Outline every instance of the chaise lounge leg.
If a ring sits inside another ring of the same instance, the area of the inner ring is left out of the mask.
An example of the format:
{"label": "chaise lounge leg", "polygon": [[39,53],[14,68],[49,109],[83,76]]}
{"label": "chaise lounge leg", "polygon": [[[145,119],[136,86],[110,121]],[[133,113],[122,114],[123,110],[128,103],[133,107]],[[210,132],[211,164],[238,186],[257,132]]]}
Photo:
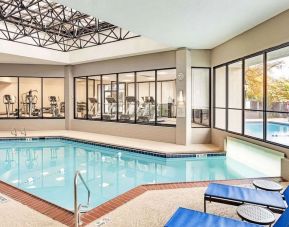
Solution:
{"label": "chaise lounge leg", "polygon": [[204,211],[206,214],[206,198],[204,198]]}

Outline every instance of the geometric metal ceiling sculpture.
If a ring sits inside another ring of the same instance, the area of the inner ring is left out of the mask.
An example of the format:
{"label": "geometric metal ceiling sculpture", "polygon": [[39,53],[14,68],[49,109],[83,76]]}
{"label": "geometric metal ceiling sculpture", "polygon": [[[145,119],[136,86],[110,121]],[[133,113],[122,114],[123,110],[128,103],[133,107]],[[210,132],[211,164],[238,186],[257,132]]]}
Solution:
{"label": "geometric metal ceiling sculpture", "polygon": [[139,36],[112,24],[106,22],[57,3],[52,2],[49,0],[0,0],[0,39],[2,39],[51,49],[65,52],[104,44],[132,38],[139,37]]}

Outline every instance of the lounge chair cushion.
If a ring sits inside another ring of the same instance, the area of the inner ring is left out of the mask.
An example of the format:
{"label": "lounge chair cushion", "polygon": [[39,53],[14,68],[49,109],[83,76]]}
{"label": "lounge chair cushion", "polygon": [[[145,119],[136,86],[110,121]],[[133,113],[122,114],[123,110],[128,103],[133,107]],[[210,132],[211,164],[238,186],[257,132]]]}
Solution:
{"label": "lounge chair cushion", "polygon": [[212,226],[219,227],[260,227],[260,225],[253,224],[232,219],[218,216],[201,212],[184,208],[180,207],[165,225],[165,227],[214,227]]}
{"label": "lounge chair cushion", "polygon": [[289,227],[289,208],[287,208],[282,214],[274,225],[274,227]]}
{"label": "lounge chair cushion", "polygon": [[286,209],[287,205],[283,199],[281,194],[278,192],[273,192],[253,189],[241,187],[227,185],[214,183],[210,183],[205,193],[205,196],[209,196],[219,198],[249,203],[267,206],[277,208]]}

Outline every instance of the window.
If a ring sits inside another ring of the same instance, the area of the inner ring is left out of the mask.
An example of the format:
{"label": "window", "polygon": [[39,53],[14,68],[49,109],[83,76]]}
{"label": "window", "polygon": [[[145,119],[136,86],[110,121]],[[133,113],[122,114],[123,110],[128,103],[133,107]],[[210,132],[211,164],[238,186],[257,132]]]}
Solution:
{"label": "window", "polygon": [[101,119],[101,99],[102,95],[101,86],[101,76],[90,76],[92,77],[88,77],[88,119],[94,120],[99,119]]}
{"label": "window", "polygon": [[192,127],[205,127],[210,126],[210,72],[210,68],[192,68],[192,73],[191,71],[192,77],[192,111]]}
{"label": "window", "polygon": [[244,127],[245,127],[244,131],[245,135],[262,139],[263,137],[263,125],[264,121],[263,109],[264,91],[263,93],[264,83],[264,79],[263,66],[264,68],[263,59],[263,55],[259,55],[251,58],[245,59],[245,76],[244,80],[245,98],[245,107],[246,111],[245,112]]}
{"label": "window", "polygon": [[214,67],[215,88],[214,119],[215,117],[214,128],[223,129],[235,133],[255,138],[263,141],[285,146],[289,146],[289,59],[289,46],[286,47],[276,48],[264,51],[260,54],[244,58],[236,62],[224,64],[220,67]]}
{"label": "window", "polygon": [[214,123],[216,128],[222,129],[226,129],[226,106],[227,108],[226,99],[226,68],[224,65],[223,67],[215,68],[215,94],[215,101],[214,99],[215,107],[215,121]]}
{"label": "window", "polygon": [[64,116],[65,111],[64,94],[64,78],[43,78],[43,106],[42,111],[44,119],[45,118],[63,118]]}
{"label": "window", "polygon": [[136,92],[137,90],[136,96],[138,105],[137,106],[137,121],[138,123],[149,124],[155,124],[156,114],[157,113],[156,108],[155,90],[156,90],[155,86],[156,72],[154,71],[146,71],[142,72],[137,72],[136,83]]}
{"label": "window", "polygon": [[16,77],[0,77],[0,96],[2,99],[0,103],[0,118],[17,118],[18,116],[18,78]]}
{"label": "window", "polygon": [[242,133],[242,105],[243,107],[242,100],[243,89],[242,78],[243,78],[242,73],[242,62],[240,61],[235,63],[228,65],[228,88],[227,86],[228,92],[228,131],[240,133]]}
{"label": "window", "polygon": [[82,77],[80,78],[75,78],[75,118],[86,118],[87,114],[87,90],[86,81],[87,83],[86,77]]}
{"label": "window", "polygon": [[123,122],[127,122],[134,123],[135,121],[136,106],[135,85],[135,73],[123,73],[118,75],[119,77],[118,82],[118,100],[119,102],[118,107],[118,111],[119,121]]}
{"label": "window", "polygon": [[157,73],[157,124],[161,124],[174,125],[176,124],[176,69],[171,69],[167,70],[158,70]]}
{"label": "window", "polygon": [[102,90],[103,106],[102,110],[103,110],[102,116],[103,120],[112,121],[116,121],[118,116],[117,113],[118,98],[117,89],[117,75],[115,74],[111,74],[109,75],[103,75],[102,78],[102,82],[103,86]]}
{"label": "window", "polygon": [[30,78],[20,77],[19,80],[19,96],[20,100],[19,113],[19,117],[22,118],[42,118],[42,114],[41,110],[42,106],[42,79],[40,78]]}

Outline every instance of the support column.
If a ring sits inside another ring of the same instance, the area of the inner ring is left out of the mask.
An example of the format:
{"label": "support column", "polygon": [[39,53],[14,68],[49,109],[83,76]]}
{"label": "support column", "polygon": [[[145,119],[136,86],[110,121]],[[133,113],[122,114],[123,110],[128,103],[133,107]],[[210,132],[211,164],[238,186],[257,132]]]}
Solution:
{"label": "support column", "polygon": [[189,145],[191,142],[191,54],[190,50],[186,49],[187,48],[183,48],[176,51],[176,68],[177,76],[176,85],[177,107],[176,131],[176,144],[185,145]]}
{"label": "support column", "polygon": [[64,79],[65,99],[65,128],[66,130],[70,130],[71,128],[71,120],[73,119],[74,111],[74,94],[73,83],[72,66],[65,66],[64,71]]}

